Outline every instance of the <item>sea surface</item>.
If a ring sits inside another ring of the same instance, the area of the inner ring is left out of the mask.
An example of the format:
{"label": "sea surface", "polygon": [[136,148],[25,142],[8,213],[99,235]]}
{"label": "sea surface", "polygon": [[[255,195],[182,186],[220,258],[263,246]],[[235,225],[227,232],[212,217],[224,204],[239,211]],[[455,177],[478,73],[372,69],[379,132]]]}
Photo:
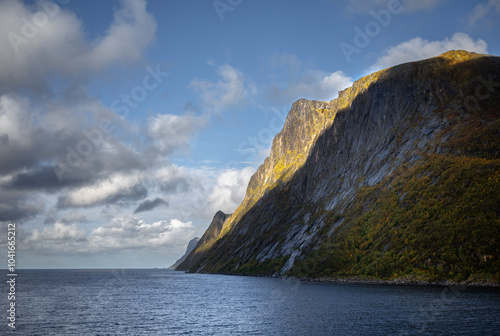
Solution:
{"label": "sea surface", "polygon": [[211,335],[217,336],[230,335],[381,335],[500,335],[500,289],[461,287],[336,284],[310,283],[280,279],[215,275],[187,274],[163,269],[125,270],[19,270],[16,282],[17,330],[11,331],[7,324],[7,286],[2,286],[5,296],[1,306],[5,316],[0,327],[0,335]]}

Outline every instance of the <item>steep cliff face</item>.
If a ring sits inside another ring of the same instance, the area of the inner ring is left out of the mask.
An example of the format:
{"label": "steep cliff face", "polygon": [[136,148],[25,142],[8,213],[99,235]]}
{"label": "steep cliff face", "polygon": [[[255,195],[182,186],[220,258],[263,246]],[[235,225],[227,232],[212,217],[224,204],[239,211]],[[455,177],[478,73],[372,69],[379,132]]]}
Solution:
{"label": "steep cliff face", "polygon": [[[213,244],[219,236],[223,227],[224,223],[230,216],[226,214],[219,210],[215,215],[210,225],[196,245],[184,259],[176,266],[176,270],[182,271],[184,270],[188,270],[190,266],[198,262],[204,255],[205,251],[209,250]],[[198,253],[190,253],[194,251]]]}
{"label": "steep cliff face", "polygon": [[362,78],[329,102],[300,100],[293,105],[283,129],[274,139],[271,154],[251,179],[243,202],[233,215],[224,222],[220,233],[198,246],[182,266],[190,271],[215,272],[237,274],[331,276],[359,276],[383,278],[407,277],[428,280],[445,279],[498,281],[500,269],[499,253],[500,215],[499,159],[500,141],[500,58],[453,50],[433,59],[399,65]]}
{"label": "steep cliff face", "polygon": [[169,269],[173,269],[175,270],[187,257],[195,248],[200,240],[200,238],[196,237],[189,241],[189,242],[184,255],[176,261],[173,265],[169,267]]}

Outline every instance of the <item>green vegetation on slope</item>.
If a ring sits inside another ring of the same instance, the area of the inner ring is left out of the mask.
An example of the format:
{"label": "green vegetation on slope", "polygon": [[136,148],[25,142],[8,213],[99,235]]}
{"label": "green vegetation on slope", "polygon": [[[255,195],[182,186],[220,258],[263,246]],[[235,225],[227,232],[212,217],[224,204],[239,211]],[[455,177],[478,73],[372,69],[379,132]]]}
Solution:
{"label": "green vegetation on slope", "polygon": [[283,257],[272,259],[270,259],[260,262],[256,259],[251,260],[242,264],[236,258],[228,261],[224,261],[215,266],[215,270],[219,273],[237,275],[248,275],[271,276],[276,273],[280,271],[280,270],[286,262],[290,256],[283,256]]}
{"label": "green vegetation on slope", "polygon": [[[410,169],[392,176],[392,182],[388,179],[372,187],[363,188],[358,195],[353,207],[346,212],[343,224],[313,252],[302,261],[295,264],[289,274],[312,277],[348,277],[439,281],[443,280],[500,282],[500,177],[499,172],[500,160],[448,155],[432,155]],[[328,232],[338,219],[338,215],[332,213],[330,222],[325,225],[324,232]]]}

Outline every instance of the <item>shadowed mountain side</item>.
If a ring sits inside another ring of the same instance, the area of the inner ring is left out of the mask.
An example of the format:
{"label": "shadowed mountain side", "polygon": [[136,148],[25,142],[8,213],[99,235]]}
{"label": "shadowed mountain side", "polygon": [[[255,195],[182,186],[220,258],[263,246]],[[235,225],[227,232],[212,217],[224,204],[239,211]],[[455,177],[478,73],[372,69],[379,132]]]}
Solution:
{"label": "shadowed mountain side", "polygon": [[[328,103],[300,101],[294,104],[287,121],[302,115],[323,113],[327,118],[315,117],[313,122],[303,119],[302,125],[290,130],[286,138],[278,136],[273,143],[271,155],[252,178],[244,202],[224,226],[215,243],[205,249],[202,257],[182,263],[183,268],[192,272],[263,275],[295,275],[311,277],[356,277],[394,279],[498,282],[500,274],[499,248],[500,226],[500,179],[499,175],[500,125],[500,82],[500,57],[453,51],[431,59],[399,65],[362,78],[350,88],[339,93],[339,98]],[[303,137],[297,130],[315,127],[321,119],[326,126],[309,138],[313,143],[303,143],[299,153],[287,152]],[[296,164],[298,155],[307,154],[302,164]],[[302,114],[292,113],[298,103]],[[326,110],[317,107],[322,104]]]}
{"label": "shadowed mountain side", "polygon": [[197,244],[184,259],[182,262],[177,265],[176,270],[181,271],[186,271],[189,267],[186,265],[191,265],[197,263],[203,256],[204,251],[210,248],[213,243],[219,235],[226,220],[230,215],[226,214],[219,210],[215,215],[210,225],[207,229],[202,237]]}
{"label": "shadowed mountain side", "polygon": [[175,270],[187,257],[195,248],[200,240],[200,238],[196,237],[189,241],[185,254],[180,258],[171,266],[170,265],[169,269],[173,269]]}

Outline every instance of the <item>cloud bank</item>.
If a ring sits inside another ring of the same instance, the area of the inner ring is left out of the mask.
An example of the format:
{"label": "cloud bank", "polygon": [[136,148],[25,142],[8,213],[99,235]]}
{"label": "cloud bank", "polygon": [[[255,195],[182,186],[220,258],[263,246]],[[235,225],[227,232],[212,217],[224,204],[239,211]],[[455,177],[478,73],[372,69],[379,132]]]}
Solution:
{"label": "cloud bank", "polygon": [[288,104],[302,98],[327,101],[336,98],[338,92],[352,85],[352,78],[341,71],[329,72],[315,68],[313,64],[308,64],[300,61],[296,55],[285,53],[274,54],[269,61],[272,71],[272,76],[270,80],[271,85],[268,89],[270,101],[276,104]]}
{"label": "cloud bank", "polygon": [[468,35],[463,33],[456,33],[450,38],[446,38],[441,41],[430,41],[417,37],[386,50],[369,69],[368,72],[373,72],[399,64],[437,56],[447,51],[463,49],[472,52],[487,54],[487,43],[480,39],[475,40]]}

